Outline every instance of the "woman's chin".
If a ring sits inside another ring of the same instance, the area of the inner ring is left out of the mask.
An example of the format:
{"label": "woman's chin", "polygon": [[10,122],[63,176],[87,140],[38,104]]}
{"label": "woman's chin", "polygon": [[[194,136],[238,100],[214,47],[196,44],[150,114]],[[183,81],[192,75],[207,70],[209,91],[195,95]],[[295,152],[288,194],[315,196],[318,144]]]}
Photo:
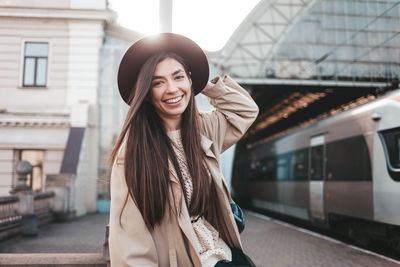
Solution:
{"label": "woman's chin", "polygon": [[184,105],[184,103],[180,103],[182,104],[174,106],[170,105],[164,105],[164,109],[163,114],[166,116],[181,116],[185,110],[187,105]]}

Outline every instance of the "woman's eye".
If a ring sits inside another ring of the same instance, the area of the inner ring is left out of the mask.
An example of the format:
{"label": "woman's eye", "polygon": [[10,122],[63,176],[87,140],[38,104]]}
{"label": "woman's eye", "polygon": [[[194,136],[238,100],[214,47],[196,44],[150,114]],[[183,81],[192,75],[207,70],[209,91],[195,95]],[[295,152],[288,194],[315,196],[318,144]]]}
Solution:
{"label": "woman's eye", "polygon": [[176,76],[176,79],[183,79],[184,77],[184,75],[180,75]]}
{"label": "woman's eye", "polygon": [[152,85],[154,87],[161,85],[161,81],[155,81],[157,82],[153,82]]}

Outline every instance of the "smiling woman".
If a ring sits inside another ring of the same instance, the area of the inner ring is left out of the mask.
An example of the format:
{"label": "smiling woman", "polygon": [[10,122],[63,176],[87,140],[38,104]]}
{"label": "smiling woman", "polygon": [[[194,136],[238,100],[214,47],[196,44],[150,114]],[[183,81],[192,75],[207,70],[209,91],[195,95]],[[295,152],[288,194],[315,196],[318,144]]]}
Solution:
{"label": "smiling woman", "polygon": [[[190,39],[180,35],[168,33],[142,38],[129,48],[121,61],[118,76],[118,86],[122,98],[130,107],[123,127],[110,157],[111,173],[111,195],[109,243],[111,266],[197,266],[253,266],[252,262],[243,252],[237,225],[230,207],[232,201],[219,165],[219,155],[239,140],[258,115],[258,108],[248,93],[227,75],[222,79],[218,77],[208,83],[209,69],[207,59],[202,49]],[[200,92],[209,97],[211,103],[215,109],[210,113],[198,113],[194,96]]]}

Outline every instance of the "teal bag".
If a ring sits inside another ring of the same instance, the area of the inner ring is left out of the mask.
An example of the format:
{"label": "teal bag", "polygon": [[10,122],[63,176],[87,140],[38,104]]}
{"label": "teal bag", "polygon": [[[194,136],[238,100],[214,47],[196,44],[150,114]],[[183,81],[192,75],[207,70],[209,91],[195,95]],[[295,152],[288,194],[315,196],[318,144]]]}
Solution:
{"label": "teal bag", "polygon": [[239,233],[240,233],[244,230],[245,226],[245,220],[243,212],[241,208],[233,201],[230,204],[232,212],[234,216],[235,221],[238,228]]}

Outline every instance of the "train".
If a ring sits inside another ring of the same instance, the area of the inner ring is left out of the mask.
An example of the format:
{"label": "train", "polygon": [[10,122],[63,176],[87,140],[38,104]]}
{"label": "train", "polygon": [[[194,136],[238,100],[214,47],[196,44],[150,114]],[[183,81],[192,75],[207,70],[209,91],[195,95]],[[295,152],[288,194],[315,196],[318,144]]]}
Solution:
{"label": "train", "polygon": [[281,136],[252,144],[243,145],[236,150],[232,180],[232,190],[234,198],[250,209],[275,213],[296,218],[316,226],[334,230],[339,229],[361,244],[366,244],[377,239],[386,241],[400,252],[400,89],[395,89],[369,102],[317,121]]}

